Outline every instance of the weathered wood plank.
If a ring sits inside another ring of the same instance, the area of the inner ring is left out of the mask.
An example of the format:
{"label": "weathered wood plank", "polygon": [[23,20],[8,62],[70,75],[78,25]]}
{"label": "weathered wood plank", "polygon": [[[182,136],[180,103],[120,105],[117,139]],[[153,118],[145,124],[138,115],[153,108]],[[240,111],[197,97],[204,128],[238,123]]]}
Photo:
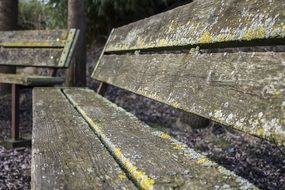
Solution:
{"label": "weathered wood plank", "polygon": [[69,32],[68,30],[32,30],[28,31],[1,31],[0,34],[0,47],[64,47],[68,36]]}
{"label": "weathered wood plank", "polygon": [[169,11],[128,25],[115,29],[106,48],[106,52],[108,52],[154,48],[180,46],[189,46],[215,43],[219,42],[248,41],[264,39],[276,39],[285,38],[285,4],[284,0],[226,0],[209,0],[205,1],[195,1],[189,4]]}
{"label": "weathered wood plank", "polygon": [[258,136],[275,142],[280,145],[285,145],[285,53],[276,53],[269,52],[263,53],[197,54],[195,53],[183,54],[163,54],[141,55],[104,55],[93,74],[93,78],[125,89],[184,110],[219,122],[250,134]]}
{"label": "weathered wood plank", "polygon": [[136,189],[132,182],[126,176],[114,159],[109,153],[85,121],[64,96],[59,89],[51,88],[42,89],[36,88],[33,92],[33,139],[32,162],[32,189],[40,190],[41,189]]}
{"label": "weathered wood plank", "polygon": [[62,48],[58,49],[35,48],[34,48],[0,48],[0,65],[3,66],[7,66],[38,67],[65,67],[58,64],[63,50]]}
{"label": "weathered wood plank", "polygon": [[12,84],[16,84],[26,86],[52,86],[58,84],[62,84],[64,81],[64,79],[60,77],[39,76],[35,76],[22,74],[2,74],[1,72],[0,77],[0,83]]}
{"label": "weathered wood plank", "polygon": [[64,93],[86,120],[103,142],[108,148],[141,189],[224,189],[232,188],[237,189],[254,189],[255,187],[244,179],[237,176],[220,166],[212,162],[205,157],[196,152],[185,145],[176,141],[166,134],[156,131],[140,121],[134,116],[92,91],[87,89],[64,89]]}
{"label": "weathered wood plank", "polygon": [[59,61],[59,66],[69,67],[70,62],[73,57],[73,55],[76,49],[76,47],[78,40],[80,32],[80,30],[76,29],[71,29],[69,33],[69,35],[66,41],[66,44],[63,50],[63,52]]}

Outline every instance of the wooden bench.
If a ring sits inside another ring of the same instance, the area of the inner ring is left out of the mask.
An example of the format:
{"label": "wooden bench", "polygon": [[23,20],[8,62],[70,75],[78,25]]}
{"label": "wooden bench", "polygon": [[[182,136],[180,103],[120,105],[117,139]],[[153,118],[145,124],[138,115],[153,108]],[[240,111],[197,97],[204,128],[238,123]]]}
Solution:
{"label": "wooden bench", "polygon": [[64,83],[64,79],[56,76],[57,70],[60,69],[66,69],[69,65],[79,33],[78,30],[73,29],[69,30],[61,30],[39,31],[10,31],[0,32],[0,66],[6,66],[19,68],[32,67],[41,69],[45,68],[47,70],[42,75],[30,74],[26,74],[18,70],[17,74],[12,74],[0,73],[0,83],[8,84],[12,84],[12,111],[11,134],[11,139],[4,143],[6,144],[4,145],[12,147],[26,144],[23,142],[29,142],[20,139],[19,130],[19,94],[20,88],[24,87],[47,86],[51,86]]}
{"label": "wooden bench", "polygon": [[285,19],[284,4],[282,0],[263,1],[257,0],[224,1],[216,0],[198,1],[113,30],[92,75],[93,78],[102,82],[97,93],[88,89],[35,88],[33,92],[34,118],[32,164],[32,189],[191,189],[258,189],[253,184],[229,171],[166,134],[151,128],[131,114],[112,103],[99,94],[104,94],[107,83],[191,113],[207,118],[252,135],[272,141],[281,146],[285,146],[285,124],[284,119],[285,99],[284,52],[272,52],[253,51],[232,53],[236,48],[285,45]]}

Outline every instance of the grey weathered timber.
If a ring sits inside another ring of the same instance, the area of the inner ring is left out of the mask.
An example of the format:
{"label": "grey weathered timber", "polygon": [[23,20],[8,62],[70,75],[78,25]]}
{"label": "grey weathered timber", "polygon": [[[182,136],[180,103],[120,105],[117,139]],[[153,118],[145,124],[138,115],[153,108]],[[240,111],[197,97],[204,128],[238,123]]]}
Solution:
{"label": "grey weathered timber", "polygon": [[32,47],[64,47],[66,43],[67,38],[69,34],[69,30],[33,30],[29,31],[1,31],[0,34],[0,47]]}
{"label": "grey weathered timber", "polygon": [[63,67],[59,65],[59,61],[63,51],[63,49],[61,48],[52,49],[42,48],[0,48],[0,65],[4,66],[8,66],[29,67],[44,67],[42,68],[49,67]]}
{"label": "grey weathered timber", "polygon": [[[17,90],[21,86],[27,86],[31,87],[38,86],[52,86],[58,84],[62,84],[65,80],[62,78],[56,77],[57,69],[66,69],[70,64],[75,48],[80,30],[74,29],[69,30],[43,30],[21,31],[8,31],[0,32],[0,66],[6,66],[14,68],[21,67],[29,67],[46,68],[48,76],[34,76],[19,72],[18,74],[0,74],[0,83],[13,84]],[[13,104],[12,111],[12,121],[11,134],[12,140],[9,140],[9,142],[20,144],[19,139],[20,135],[18,130],[19,120],[15,104]],[[12,97],[15,97],[15,102],[19,102],[19,94],[12,93]],[[14,146],[13,144],[8,147]]]}
{"label": "grey weathered timber", "polygon": [[285,59],[285,54],[268,52],[266,53],[257,52],[255,53],[226,53],[204,54],[191,53],[185,54],[118,55],[104,55],[93,74],[93,78],[122,88],[184,110],[216,121],[239,130],[273,141],[280,145],[285,145],[285,69],[284,65]]}
{"label": "grey weathered timber", "polygon": [[221,42],[248,41],[271,39],[281,39],[274,41],[277,43],[284,42],[285,32],[285,0],[211,0],[201,1],[197,0],[192,3],[182,6],[164,13],[115,29],[106,48],[106,52],[125,51],[129,50],[144,49],[164,47],[186,46],[203,45]]}
{"label": "grey weathered timber", "polygon": [[75,48],[79,33],[79,31],[75,29],[69,29],[71,30],[47,31],[18,31],[0,32],[0,65],[7,66],[18,66],[25,67],[29,66],[36,67],[55,67],[66,68],[68,67]]}
{"label": "grey weathered timber", "polygon": [[44,189],[135,189],[134,185],[128,178],[91,129],[88,124],[69,102],[61,92],[61,90],[53,88],[41,89],[38,88],[33,90],[33,116],[34,120],[33,127],[33,140],[32,163],[32,189],[37,190]]}
{"label": "grey weathered timber", "polygon": [[[258,189],[247,181],[206,158],[200,154],[189,148],[185,145],[175,140],[166,134],[155,130],[145,124],[132,115],[91,90],[85,89],[64,89],[63,91],[73,105],[85,119],[96,134],[117,160],[136,184],[142,189],[231,189]],[[50,110],[50,113],[60,113],[62,108],[59,110]],[[59,125],[64,128],[67,124]]]}
{"label": "grey weathered timber", "polygon": [[64,79],[60,77],[39,76],[34,76],[22,74],[0,74],[0,83],[12,84],[16,84],[26,86],[52,86],[58,84],[62,84],[64,81]]}

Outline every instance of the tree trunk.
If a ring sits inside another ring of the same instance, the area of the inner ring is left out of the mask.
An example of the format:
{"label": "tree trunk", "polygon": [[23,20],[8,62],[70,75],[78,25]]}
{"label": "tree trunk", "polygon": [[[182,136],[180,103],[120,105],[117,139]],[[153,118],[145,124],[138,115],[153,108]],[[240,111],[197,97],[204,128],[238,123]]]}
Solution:
{"label": "tree trunk", "polygon": [[[17,29],[17,25],[18,7],[18,0],[0,0],[0,31],[14,30]],[[0,84],[0,95],[6,94],[11,92],[11,87],[10,85]],[[0,66],[0,73],[14,73],[16,72],[16,68],[15,68]]]}
{"label": "tree trunk", "polygon": [[73,28],[80,29],[80,34],[77,45],[77,49],[75,51],[75,55],[74,59],[71,64],[71,65],[66,74],[67,74],[67,86],[86,86],[86,38],[85,33],[86,29],[85,6],[85,1],[83,0],[68,0],[68,28]]}

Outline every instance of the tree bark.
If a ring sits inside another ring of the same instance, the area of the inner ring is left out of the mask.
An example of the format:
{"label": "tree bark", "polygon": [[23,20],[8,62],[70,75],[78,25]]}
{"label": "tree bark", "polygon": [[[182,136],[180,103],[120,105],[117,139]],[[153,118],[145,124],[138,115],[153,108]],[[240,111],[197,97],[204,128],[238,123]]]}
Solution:
{"label": "tree bark", "polygon": [[[18,9],[18,0],[0,0],[0,30],[3,31],[13,30],[17,29],[17,25]],[[9,85],[4,84],[0,84],[0,95],[11,93],[11,86]],[[0,73],[14,73],[16,72],[16,68],[15,68],[0,66]]]}
{"label": "tree bark", "polygon": [[68,0],[68,28],[73,28],[80,29],[80,34],[75,52],[75,56],[73,61],[72,61],[71,65],[66,74],[67,74],[67,78],[66,85],[69,86],[86,86],[86,38],[85,34],[86,28],[85,5],[85,1],[83,0]]}

